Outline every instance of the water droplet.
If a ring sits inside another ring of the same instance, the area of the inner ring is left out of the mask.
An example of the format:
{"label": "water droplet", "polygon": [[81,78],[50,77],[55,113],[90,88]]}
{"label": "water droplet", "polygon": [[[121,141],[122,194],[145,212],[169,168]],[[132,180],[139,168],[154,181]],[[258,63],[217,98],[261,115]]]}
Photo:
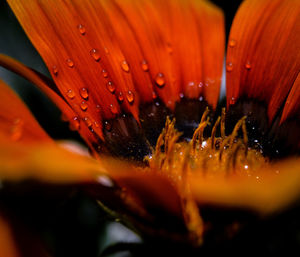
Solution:
{"label": "water droplet", "polygon": [[226,70],[227,72],[231,72],[233,70],[233,66],[232,62],[228,62],[226,65]]}
{"label": "water droplet", "polygon": [[157,98],[157,95],[155,91],[153,91],[152,94],[152,98],[155,99]]}
{"label": "water droplet", "polygon": [[92,49],[90,52],[90,54],[93,58],[95,61],[99,61],[100,59],[100,54],[98,50],[96,49]]}
{"label": "water droplet", "polygon": [[115,86],[113,82],[112,81],[108,81],[107,85],[107,89],[112,93],[116,92],[115,91]]}
{"label": "water droplet", "polygon": [[86,124],[89,128],[92,126],[92,123],[90,119],[91,118],[85,117],[83,119]]}
{"label": "water droplet", "polygon": [[133,92],[129,90],[126,95],[126,98],[129,103],[133,103],[134,99],[134,93]]}
{"label": "water droplet", "polygon": [[129,70],[129,66],[126,60],[123,60],[121,63],[121,67],[123,71],[128,72],[129,72],[130,68]]}
{"label": "water droplet", "polygon": [[141,66],[143,70],[143,71],[147,72],[149,69],[149,68],[148,64],[146,60],[143,60],[141,64]]}
{"label": "water droplet", "polygon": [[108,131],[110,131],[112,127],[110,123],[111,122],[105,121],[104,124],[105,129]]}
{"label": "water droplet", "polygon": [[102,73],[103,77],[106,78],[108,77],[108,72],[104,69],[103,68]]}
{"label": "water droplet", "polygon": [[124,99],[124,97],[122,92],[120,91],[118,95],[118,99],[121,103]]}
{"label": "water droplet", "polygon": [[158,73],[155,80],[157,85],[160,87],[163,87],[165,83],[165,79],[163,74],[162,73]]}
{"label": "water droplet", "polygon": [[118,110],[116,106],[112,104],[110,104],[110,109],[113,114],[117,114],[118,112]]}
{"label": "water droplet", "polygon": [[199,99],[200,103],[201,102],[204,100],[203,96],[200,96]]}
{"label": "water droplet", "polygon": [[198,87],[198,88],[202,88],[203,86],[203,82],[199,82]]}
{"label": "water droplet", "polygon": [[182,93],[180,93],[179,96],[181,99],[184,98],[184,94]]}
{"label": "water droplet", "polygon": [[85,88],[81,88],[80,90],[80,94],[82,98],[87,99],[89,97],[88,90]]}
{"label": "water droplet", "polygon": [[73,99],[75,96],[75,94],[73,90],[71,89],[69,89],[66,94],[67,94],[68,98]]}
{"label": "water droplet", "polygon": [[84,101],[82,101],[80,105],[81,110],[86,111],[88,107],[87,103]]}
{"label": "water droplet", "polygon": [[75,116],[75,118],[74,116],[70,122],[70,125],[69,126],[72,131],[78,131],[80,128],[80,121],[78,116]]}
{"label": "water droplet", "polygon": [[58,68],[55,64],[52,68],[52,71],[55,76],[57,76],[58,72]]}
{"label": "water droplet", "polygon": [[96,107],[96,112],[99,113],[101,112],[101,108],[100,105],[97,104]]}
{"label": "water droplet", "polygon": [[236,100],[234,97],[231,97],[230,101],[229,102],[230,106],[231,105],[235,104]]}
{"label": "water droplet", "polygon": [[245,68],[249,70],[251,69],[251,64],[248,60],[245,65]]}
{"label": "water droplet", "polygon": [[94,126],[97,128],[99,128],[99,125],[97,121],[94,121]]}
{"label": "water droplet", "polygon": [[232,39],[230,39],[229,42],[229,47],[233,47],[232,48],[236,46],[236,40]]}
{"label": "water droplet", "polygon": [[86,31],[85,27],[81,24],[80,23],[77,27],[80,33],[80,34],[85,35]]}
{"label": "water droplet", "polygon": [[73,68],[74,66],[74,61],[73,63],[72,59],[67,59],[66,62],[68,66],[68,67]]}
{"label": "water droplet", "polygon": [[191,81],[191,82],[188,83],[188,87],[190,87],[191,88],[195,86],[195,83]]}

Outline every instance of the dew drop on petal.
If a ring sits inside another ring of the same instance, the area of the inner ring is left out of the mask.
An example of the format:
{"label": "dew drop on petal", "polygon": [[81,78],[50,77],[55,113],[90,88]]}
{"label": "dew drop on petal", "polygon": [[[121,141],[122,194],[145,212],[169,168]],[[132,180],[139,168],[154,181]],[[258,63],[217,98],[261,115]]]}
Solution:
{"label": "dew drop on petal", "polygon": [[231,105],[235,104],[236,102],[236,101],[235,97],[231,97],[229,103]]}
{"label": "dew drop on petal", "polygon": [[53,67],[52,65],[52,71],[55,76],[59,75],[58,74],[58,68],[55,64]]}
{"label": "dew drop on petal", "polygon": [[245,68],[248,70],[252,69],[251,68],[251,64],[248,60],[245,65]]}
{"label": "dew drop on petal", "polygon": [[66,94],[68,98],[73,99],[75,96],[75,94],[73,90],[71,89],[69,89]]}
{"label": "dew drop on petal", "polygon": [[80,90],[80,94],[83,99],[87,99],[89,97],[88,90],[85,88],[81,88]]}
{"label": "dew drop on petal", "polygon": [[99,61],[100,59],[100,54],[98,50],[96,49],[92,49],[90,52],[90,54],[95,61]]}
{"label": "dew drop on petal", "polygon": [[179,96],[181,99],[184,98],[184,94],[182,93],[180,93]]}
{"label": "dew drop on petal", "polygon": [[117,114],[118,112],[118,110],[116,106],[112,104],[110,104],[110,109],[113,114]]}
{"label": "dew drop on petal", "polygon": [[86,111],[88,107],[87,103],[84,101],[82,101],[80,105],[81,110]]}
{"label": "dew drop on petal", "polygon": [[115,86],[113,82],[112,81],[108,81],[107,84],[107,89],[112,93],[116,92],[115,91]]}
{"label": "dew drop on petal", "polygon": [[70,125],[69,126],[72,131],[76,131],[80,129],[80,121],[78,116],[75,116],[75,118],[74,116],[70,122]]}
{"label": "dew drop on petal", "polygon": [[94,126],[97,128],[99,128],[99,125],[97,121],[94,121]]}
{"label": "dew drop on petal", "polygon": [[231,72],[233,70],[233,66],[232,62],[228,62],[226,65],[226,70],[227,72]]}
{"label": "dew drop on petal", "polygon": [[155,80],[157,85],[160,87],[163,87],[165,83],[165,79],[163,73],[158,73]]}
{"label": "dew drop on petal", "polygon": [[236,40],[232,39],[230,39],[229,42],[229,47],[233,47],[232,48],[236,46]]}
{"label": "dew drop on petal", "polygon": [[195,83],[191,81],[188,83],[188,87],[190,88],[193,88],[195,85]]}
{"label": "dew drop on petal", "polygon": [[121,67],[123,71],[128,72],[129,72],[130,68],[129,70],[129,66],[126,60],[123,60],[121,63]]}
{"label": "dew drop on petal", "polygon": [[105,129],[108,131],[110,131],[112,127],[110,122],[106,121],[105,120],[104,125]]}
{"label": "dew drop on petal", "polygon": [[92,125],[92,123],[90,119],[91,118],[85,117],[83,119],[86,125],[90,128]]}
{"label": "dew drop on petal", "polygon": [[149,69],[149,68],[148,64],[146,60],[143,60],[141,64],[141,66],[143,70],[143,71],[147,72]]}
{"label": "dew drop on petal", "polygon": [[68,66],[68,67],[73,68],[74,67],[74,63],[72,59],[71,60],[70,58],[66,60],[66,62]]}
{"label": "dew drop on petal", "polygon": [[201,102],[204,100],[203,96],[200,96],[199,99],[200,103]]}
{"label": "dew drop on petal", "polygon": [[157,98],[157,95],[155,91],[153,91],[152,94],[152,98],[155,99]]}
{"label": "dew drop on petal", "polygon": [[122,102],[124,99],[123,93],[120,91],[118,95],[118,101]]}
{"label": "dew drop on petal", "polygon": [[81,24],[80,23],[77,27],[80,33],[80,34],[85,35],[86,31],[85,27]]}
{"label": "dew drop on petal", "polygon": [[96,107],[96,112],[99,113],[101,112],[101,108],[99,104],[97,104]]}
{"label": "dew drop on petal", "polygon": [[126,98],[129,103],[133,103],[134,99],[134,93],[130,90],[129,90],[126,95]]}
{"label": "dew drop on petal", "polygon": [[102,73],[103,77],[106,78],[108,77],[108,72],[104,69],[103,68]]}

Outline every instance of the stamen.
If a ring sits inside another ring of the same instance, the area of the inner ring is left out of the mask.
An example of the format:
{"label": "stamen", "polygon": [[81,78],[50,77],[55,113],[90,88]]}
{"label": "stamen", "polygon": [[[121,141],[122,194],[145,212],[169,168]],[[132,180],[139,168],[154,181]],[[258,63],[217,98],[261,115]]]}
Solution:
{"label": "stamen", "polygon": [[199,126],[198,127],[195,131],[193,135],[192,141],[193,149],[194,150],[195,150],[197,142],[198,143],[201,145],[203,141],[203,132],[206,126],[209,125],[209,117],[208,120],[203,122],[200,122]]}
{"label": "stamen", "polygon": [[222,108],[221,121],[221,138],[224,139],[226,135],[225,134],[225,108]]}
{"label": "stamen", "polygon": [[232,133],[230,137],[229,146],[231,148],[232,148],[234,141],[237,136],[238,131],[242,125],[246,118],[246,116],[245,116],[239,120],[235,126]]}
{"label": "stamen", "polygon": [[245,148],[245,156],[247,156],[248,149],[247,145],[248,147],[248,138],[246,126],[246,121],[244,118],[242,126],[243,136],[244,143],[246,147]]}
{"label": "stamen", "polygon": [[211,135],[211,148],[214,149],[214,144],[216,131],[217,127],[220,123],[221,119],[221,117],[219,116],[213,127]]}
{"label": "stamen", "polygon": [[[266,160],[259,152],[254,149],[248,149],[248,138],[246,124],[246,117],[242,117],[236,124],[231,134],[226,137],[225,130],[225,108],[222,109],[222,113],[215,122],[212,129],[210,138],[204,138],[203,131],[209,124],[209,109],[206,108],[196,129],[190,142],[182,141],[178,142],[182,134],[175,129],[175,119],[171,120],[167,117],[164,128],[158,138],[155,150],[150,158],[147,158],[150,169],[163,174],[170,178],[180,193],[182,207],[187,227],[190,232],[190,236],[192,236],[200,242],[202,240],[203,228],[203,222],[197,206],[189,189],[189,181],[188,177],[192,173],[198,172],[210,177],[215,175],[227,177],[233,175],[238,176],[242,175],[247,176],[264,165]],[[220,130],[221,137],[216,137],[218,127]],[[238,138],[238,133],[241,128],[242,134],[242,138]],[[220,142],[220,148],[215,146],[216,141]],[[247,170],[245,170],[244,166],[247,166]]]}
{"label": "stamen", "polygon": [[207,106],[201,118],[200,124],[204,122],[209,112],[209,108]]}

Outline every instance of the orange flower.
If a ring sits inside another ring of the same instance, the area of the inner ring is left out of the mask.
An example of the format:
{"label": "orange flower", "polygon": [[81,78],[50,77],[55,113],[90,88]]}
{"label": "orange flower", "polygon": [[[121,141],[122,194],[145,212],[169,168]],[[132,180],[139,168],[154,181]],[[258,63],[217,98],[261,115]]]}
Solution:
{"label": "orange flower", "polygon": [[[85,189],[96,197],[100,204],[118,213],[125,222],[146,233],[188,242],[198,246],[206,243],[206,235],[219,226],[210,223],[210,217],[201,214],[211,207],[247,210],[263,216],[280,211],[298,198],[300,192],[299,127],[300,14],[300,5],[298,0],[249,0],[242,4],[234,20],[229,37],[226,61],[227,111],[218,107],[225,43],[223,12],[207,1],[183,0],[162,0],[41,1],[7,0],[29,38],[44,60],[52,76],[53,81],[7,56],[0,55],[0,65],[19,74],[35,84],[58,106],[68,121],[72,130],[78,131],[88,146],[93,157],[78,154],[61,147],[46,134],[21,101],[5,84],[1,81],[0,124],[0,178],[9,181],[33,179],[43,182],[68,184],[72,183],[88,185]],[[235,231],[236,223],[229,227]]]}

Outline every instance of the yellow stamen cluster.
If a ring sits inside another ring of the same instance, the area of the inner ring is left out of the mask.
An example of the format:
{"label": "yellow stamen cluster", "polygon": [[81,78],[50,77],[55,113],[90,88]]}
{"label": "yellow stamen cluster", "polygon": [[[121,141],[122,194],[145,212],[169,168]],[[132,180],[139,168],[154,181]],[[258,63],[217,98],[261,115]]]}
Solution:
{"label": "yellow stamen cluster", "polygon": [[[195,131],[190,142],[180,141],[181,133],[175,129],[175,118],[171,121],[168,117],[164,128],[158,139],[153,155],[148,159],[150,167],[164,173],[168,176],[172,176],[174,181],[180,179],[184,172],[200,172],[206,176],[210,176],[224,174],[224,176],[237,175],[244,175],[251,176],[259,168],[266,163],[266,159],[258,150],[248,148],[248,139],[246,125],[245,121],[247,117],[242,117],[236,124],[231,134],[227,136],[225,134],[225,109],[222,110],[222,114],[216,121],[211,131],[211,136],[208,138],[204,138],[204,129],[210,124],[208,114],[209,112],[208,107],[203,114],[198,127]],[[216,137],[217,128],[220,127],[220,137]],[[237,137],[240,129],[242,132],[242,138]]]}
{"label": "yellow stamen cluster", "polygon": [[[182,207],[187,226],[193,239],[199,244],[202,242],[203,226],[203,222],[196,204],[190,192],[188,178],[189,174],[194,173],[199,173],[206,177],[224,176],[225,180],[227,176],[257,176],[256,172],[268,161],[258,150],[248,148],[248,139],[246,125],[246,117],[242,117],[236,124],[231,134],[226,137],[225,130],[225,107],[222,111],[222,114],[216,121],[211,131],[211,136],[208,138],[204,138],[204,129],[210,124],[209,119],[209,110],[207,107],[196,130],[195,130],[192,138],[189,142],[180,140],[181,133],[175,129],[175,119],[171,120],[167,118],[164,128],[157,141],[157,143],[151,157],[146,157],[149,164],[149,169],[159,172],[169,178],[178,190],[182,201]],[[220,136],[216,137],[218,126],[220,129]],[[238,137],[238,134],[241,129],[242,137]]]}

